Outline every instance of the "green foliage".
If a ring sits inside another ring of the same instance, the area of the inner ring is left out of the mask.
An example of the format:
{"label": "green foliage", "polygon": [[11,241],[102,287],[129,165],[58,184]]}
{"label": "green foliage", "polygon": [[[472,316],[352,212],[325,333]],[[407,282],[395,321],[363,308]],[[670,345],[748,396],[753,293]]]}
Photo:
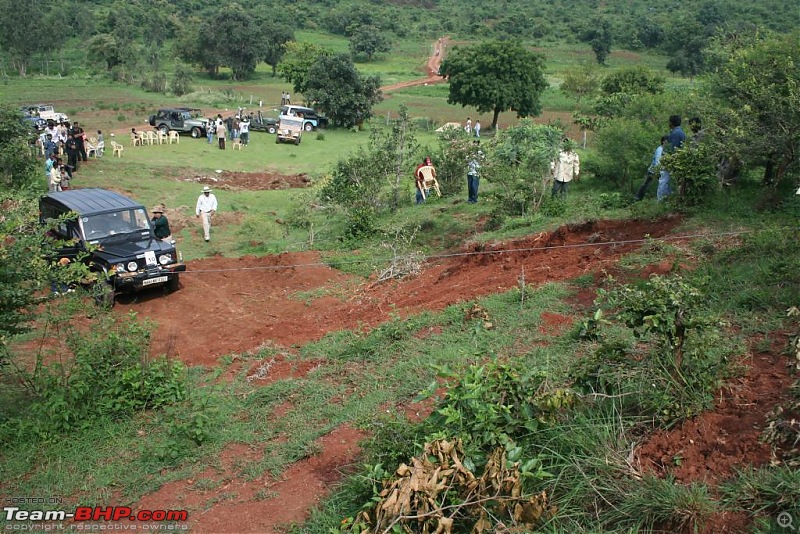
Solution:
{"label": "green foliage", "polygon": [[383,31],[376,27],[368,26],[358,26],[354,31],[350,38],[350,43],[349,47],[351,54],[355,57],[359,55],[364,55],[370,62],[376,53],[385,53],[391,51],[391,43],[389,39]]}
{"label": "green foliage", "polygon": [[638,65],[624,68],[607,75],[603,77],[600,86],[602,93],[607,96],[622,93],[632,96],[649,93],[650,94],[658,94],[663,93],[665,81],[663,77],[653,73],[644,66]]}
{"label": "green foliage", "polygon": [[566,73],[564,80],[560,86],[560,90],[577,101],[579,105],[583,100],[592,98],[597,91],[600,85],[600,78],[596,67],[589,63],[584,63],[580,67],[573,69]]}
{"label": "green foliage", "polygon": [[345,54],[319,55],[309,69],[303,93],[308,100],[315,103],[316,107],[325,113],[332,124],[345,127],[359,126],[372,115],[372,107],[381,101],[380,88],[380,78],[376,76],[363,76],[357,70],[349,55]]}
{"label": "green foliage", "polygon": [[732,37],[718,39],[710,51],[710,60],[713,70],[704,86],[719,105],[715,128],[719,128],[719,133],[713,136],[723,143],[718,152],[731,151],[742,154],[749,165],[767,163],[769,171],[765,175],[765,183],[775,189],[796,169],[800,150],[800,89],[800,63],[796,59],[800,54],[800,35],[796,33],[782,36],[757,33],[736,35]]}
{"label": "green foliage", "polygon": [[600,179],[610,181],[619,185],[638,186],[639,182],[644,179],[654,151],[658,145],[660,137],[658,127],[635,119],[621,118],[616,118],[607,121],[599,130],[595,137],[597,145],[596,151],[583,158],[582,167]]}
{"label": "green foliage", "polygon": [[182,96],[192,92],[193,90],[192,84],[193,80],[192,71],[185,65],[179,62],[175,67],[170,87],[171,91],[177,96]]}
{"label": "green foliage", "polygon": [[670,172],[671,178],[677,183],[681,203],[688,205],[696,205],[708,200],[715,191],[719,189],[720,183],[717,177],[717,169],[716,160],[710,152],[710,147],[705,144],[687,144],[681,149],[663,156],[660,162],[662,167]]}
{"label": "green foliage", "polygon": [[678,275],[667,277],[654,275],[641,287],[626,285],[609,292],[602,290],[598,292],[601,299],[607,299],[609,306],[620,308],[617,315],[633,332],[635,337],[640,338],[651,332],[655,335],[660,349],[671,356],[678,371],[680,371],[683,348],[689,333],[694,330],[701,332],[709,324],[707,319],[697,315],[697,309],[704,299],[702,292]]}
{"label": "green foliage", "polygon": [[47,5],[37,2],[24,2],[20,3],[13,0],[0,0],[0,7],[5,15],[0,21],[0,48],[5,51],[16,64],[20,77],[26,77],[28,64],[35,55],[57,49],[61,47],[66,37],[62,32],[52,31],[57,25],[56,12],[49,11]]}
{"label": "green foliage", "polygon": [[732,509],[744,510],[752,517],[761,517],[769,521],[774,520],[782,511],[791,514],[795,517],[800,513],[800,469],[786,465],[771,467],[765,467],[738,472],[736,476],[723,483],[721,487],[725,504]]}
{"label": "green foliage", "polygon": [[143,445],[142,453],[147,456],[152,456],[160,462],[169,465],[175,465],[188,456],[198,447],[209,441],[212,437],[214,429],[219,425],[218,412],[208,404],[209,398],[202,401],[194,399],[184,404],[167,406],[159,416],[159,426],[165,430],[165,435],[156,441]]}
{"label": "green foliage", "polygon": [[311,43],[303,42],[300,43],[291,41],[286,43],[286,52],[277,68],[278,72],[283,79],[293,84],[293,88],[295,92],[305,94],[308,88],[309,76],[309,71],[319,57],[324,56],[331,55],[332,52],[320,46]]}
{"label": "green foliage", "polygon": [[718,504],[709,492],[709,488],[704,484],[695,483],[688,485],[677,484],[673,477],[661,478],[648,474],[632,487],[630,493],[619,503],[604,514],[604,521],[607,526],[630,528],[638,531],[667,530],[675,532],[697,531],[718,510]]}
{"label": "green foliage", "polygon": [[136,321],[134,314],[118,322],[104,316],[87,334],[70,327],[65,329],[65,342],[71,358],[47,366],[39,364],[32,374],[21,371],[34,396],[27,414],[18,420],[19,427],[29,429],[44,439],[52,439],[61,433],[88,427],[97,418],[123,418],[142,410],[158,408],[181,401],[186,396],[185,369],[182,363],[163,358],[149,360],[147,354],[149,347],[150,325]]}
{"label": "green foliage", "polygon": [[437,172],[437,180],[443,195],[448,196],[458,194],[463,190],[467,171],[467,161],[474,148],[474,138],[461,128],[447,128],[438,134],[438,148],[430,154]]}
{"label": "green foliage", "polygon": [[[625,413],[649,415],[667,424],[697,414],[711,403],[714,393],[730,370],[732,357],[737,349],[731,340],[724,342],[721,334],[708,317],[702,313],[701,305],[706,299],[699,290],[678,276],[667,278],[654,275],[641,285],[629,285],[610,290],[599,290],[600,299],[616,309],[615,317],[621,320],[639,342],[640,346],[633,346],[627,338],[611,329],[611,322],[596,313],[594,319],[584,321],[579,338],[601,340],[592,356],[583,360],[570,371],[575,386],[583,391],[622,396],[621,406]],[[642,351],[642,342],[652,343]]]}
{"label": "green foliage", "polygon": [[501,131],[494,140],[488,153],[485,175],[496,186],[491,194],[498,202],[498,209],[505,212],[523,215],[534,212],[539,208],[546,193],[551,179],[551,164],[558,155],[564,131],[556,127],[535,124],[532,120],[523,120],[517,125]]}
{"label": "green foliage", "polygon": [[[22,116],[19,110],[7,104],[1,104],[0,109],[0,190],[7,192],[14,189],[27,188],[34,185],[37,181],[37,172],[39,164],[31,152],[29,143],[33,133],[22,122]],[[42,164],[42,174],[44,169]]]}
{"label": "green foliage", "polygon": [[589,43],[595,55],[596,60],[598,64],[604,65],[607,58],[610,53],[613,42],[613,35],[610,22],[604,17],[599,19],[587,20],[584,23],[585,25],[579,36],[582,41]]}
{"label": "green foliage", "polygon": [[[562,412],[574,404],[575,396],[569,389],[551,387],[547,382],[546,376],[521,366],[498,362],[492,362],[484,365],[474,365],[462,373],[454,373],[446,369],[440,369],[441,376],[457,381],[448,385],[447,392],[430,418],[430,423],[439,435],[453,435],[462,438],[466,451],[487,453],[499,445],[505,445],[537,430],[543,425],[553,424]],[[467,453],[476,459],[476,455]]]}
{"label": "green foliage", "polygon": [[515,111],[518,117],[537,116],[541,111],[540,96],[548,86],[544,76],[544,61],[541,56],[528,50],[517,42],[506,41],[502,42],[488,42],[468,47],[454,47],[441,64],[441,72],[449,81],[448,103],[475,107],[479,113],[493,112],[492,129],[496,129],[499,113],[508,110]]}

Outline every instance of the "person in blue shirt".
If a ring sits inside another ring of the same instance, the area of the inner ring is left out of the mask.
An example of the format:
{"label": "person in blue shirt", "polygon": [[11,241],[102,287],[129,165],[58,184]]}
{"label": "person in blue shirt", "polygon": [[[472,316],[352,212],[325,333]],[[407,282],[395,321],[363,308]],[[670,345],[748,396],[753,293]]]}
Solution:
{"label": "person in blue shirt", "polygon": [[640,201],[643,199],[647,191],[655,176],[660,176],[661,170],[659,167],[661,158],[665,148],[667,148],[669,143],[668,136],[665,135],[661,137],[659,146],[655,149],[650,166],[648,167],[646,179],[635,195],[635,200]]}
{"label": "person in blue shirt", "polygon": [[[667,136],[669,145],[669,152],[673,152],[678,149],[682,148],[683,144],[687,138],[681,127],[681,117],[678,115],[672,115],[669,119],[670,132]],[[659,176],[657,195],[658,201],[662,201],[672,193],[670,182],[670,173],[662,169]]]}

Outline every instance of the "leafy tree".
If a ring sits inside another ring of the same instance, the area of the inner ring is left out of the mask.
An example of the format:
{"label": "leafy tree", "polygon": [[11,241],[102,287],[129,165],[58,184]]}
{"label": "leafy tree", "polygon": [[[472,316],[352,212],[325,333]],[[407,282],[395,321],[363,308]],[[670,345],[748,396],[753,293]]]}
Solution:
{"label": "leafy tree", "polygon": [[381,100],[380,85],[380,78],[376,76],[366,77],[359,74],[349,55],[345,54],[319,56],[309,69],[304,95],[328,116],[332,124],[347,127],[358,125],[370,117],[372,107]]}
{"label": "leafy tree", "polygon": [[0,190],[27,188],[33,186],[36,182],[37,161],[31,154],[29,142],[30,133],[25,125],[21,123],[22,116],[18,110],[8,105],[0,105]]}
{"label": "leafy tree", "polygon": [[92,36],[86,44],[89,59],[97,63],[103,64],[108,72],[123,62],[123,51],[118,44],[115,37],[111,34],[107,33],[103,33]]}
{"label": "leafy tree", "polygon": [[50,46],[49,35],[54,29],[43,23],[48,12],[46,4],[42,2],[9,0],[0,0],[0,11],[3,15],[0,19],[0,48],[6,52],[18,70],[20,77],[26,77],[28,64],[34,54],[51,50]]}
{"label": "leafy tree", "polygon": [[265,56],[265,46],[256,19],[238,3],[232,3],[219,10],[213,17],[217,39],[214,46],[223,64],[231,68],[233,80],[240,80],[248,78],[254,73],[258,61]]}
{"label": "leafy tree", "polygon": [[558,155],[564,131],[553,126],[539,125],[528,119],[499,132],[488,154],[485,176],[496,186],[492,194],[499,200],[498,204],[502,210],[520,215],[536,211],[542,203],[551,176],[550,165]]}
{"label": "leafy tree", "polygon": [[663,93],[665,81],[663,77],[652,73],[645,66],[637,65],[639,66],[627,67],[607,75],[603,78],[600,85],[602,93],[607,96],[619,93],[623,93],[628,95],[655,94]]}
{"label": "leafy tree", "polygon": [[261,31],[267,35],[264,39],[264,47],[265,47],[263,59],[266,63],[272,67],[272,77],[277,76],[277,67],[286,53],[286,44],[295,40],[294,33],[290,27],[284,24],[276,23],[271,24],[261,24]]}
{"label": "leafy tree", "polygon": [[286,53],[283,59],[278,66],[278,71],[282,78],[293,84],[293,88],[295,93],[305,94],[308,88],[309,70],[319,57],[331,55],[331,52],[323,47],[305,42],[300,43],[296,42],[288,42],[286,45]]}
{"label": "leafy tree", "polygon": [[503,111],[509,110],[516,111],[518,118],[538,115],[541,111],[540,96],[548,86],[544,76],[544,62],[541,56],[528,50],[518,43],[506,42],[487,42],[475,46],[454,48],[442,63],[440,72],[450,80],[448,103],[475,107],[479,113],[493,112],[492,129],[496,128],[499,114]]}
{"label": "leafy tree", "polygon": [[717,40],[711,51],[711,59],[714,69],[705,86],[720,106],[715,128],[720,129],[718,137],[727,145],[738,147],[741,154],[752,162],[766,162],[765,183],[776,189],[797,165],[800,154],[800,63],[800,34],[796,32],[788,35],[768,35],[752,34]]}
{"label": "leafy tree", "polygon": [[175,68],[171,84],[171,88],[173,93],[178,96],[182,96],[192,91],[192,73],[191,69],[181,63],[178,63]]}
{"label": "leafy tree", "polygon": [[391,45],[390,41],[380,29],[374,26],[362,26],[355,30],[350,39],[349,47],[352,55],[355,56],[362,54],[366,56],[369,62],[376,53],[383,53],[391,51]]}
{"label": "leafy tree", "polygon": [[613,41],[613,37],[611,25],[607,19],[603,18],[597,20],[592,20],[584,29],[580,35],[580,39],[585,42],[589,43],[595,55],[598,64],[604,65],[607,58],[610,54]]}
{"label": "leafy tree", "polygon": [[437,170],[437,180],[443,195],[453,195],[462,191],[467,169],[468,156],[472,153],[474,137],[461,128],[447,128],[438,135],[439,146],[431,155]]}
{"label": "leafy tree", "polygon": [[582,100],[592,97],[597,91],[600,85],[600,79],[595,67],[586,62],[577,69],[572,69],[566,74],[564,80],[561,84],[560,88],[562,92],[576,100],[579,106]]}

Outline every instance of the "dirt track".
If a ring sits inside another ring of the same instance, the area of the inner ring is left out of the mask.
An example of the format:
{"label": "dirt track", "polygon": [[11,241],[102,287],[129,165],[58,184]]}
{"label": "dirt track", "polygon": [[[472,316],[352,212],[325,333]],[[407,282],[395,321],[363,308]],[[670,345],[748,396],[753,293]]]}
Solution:
{"label": "dirt track", "polygon": [[[173,355],[190,364],[213,365],[221,355],[254,350],[265,342],[289,347],[318,339],[329,332],[363,326],[374,326],[388,320],[390,312],[405,315],[425,310],[439,310],[449,305],[514,287],[524,268],[526,283],[534,285],[550,281],[570,279],[588,272],[596,272],[611,265],[624,253],[633,250],[637,245],[601,245],[605,243],[664,236],[678,223],[677,218],[657,221],[591,222],[559,229],[555,232],[489,246],[481,254],[479,250],[461,250],[476,253],[429,262],[418,277],[371,287],[320,263],[317,253],[290,253],[260,258],[215,258],[191,261],[179,292],[165,296],[159,290],[121,298],[116,313],[136,312],[157,322],[152,351]],[[323,296],[308,303],[297,296],[298,292],[343,293],[339,288],[356,286],[355,290],[342,297]],[[499,251],[583,244],[587,246],[504,253]]]}

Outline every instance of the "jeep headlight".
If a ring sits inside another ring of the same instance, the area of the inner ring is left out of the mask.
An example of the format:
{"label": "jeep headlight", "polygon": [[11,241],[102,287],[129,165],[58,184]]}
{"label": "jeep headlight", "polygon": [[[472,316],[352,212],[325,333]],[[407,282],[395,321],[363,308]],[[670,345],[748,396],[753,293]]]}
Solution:
{"label": "jeep headlight", "polygon": [[127,270],[133,272],[137,271],[138,267],[137,263],[134,261],[129,261],[127,265]]}
{"label": "jeep headlight", "polygon": [[160,256],[158,260],[161,265],[166,265],[172,261],[172,257],[171,254],[164,254]]}
{"label": "jeep headlight", "polygon": [[119,272],[123,272],[125,271],[125,267],[124,263],[119,263],[115,265],[114,264],[114,269]]}

